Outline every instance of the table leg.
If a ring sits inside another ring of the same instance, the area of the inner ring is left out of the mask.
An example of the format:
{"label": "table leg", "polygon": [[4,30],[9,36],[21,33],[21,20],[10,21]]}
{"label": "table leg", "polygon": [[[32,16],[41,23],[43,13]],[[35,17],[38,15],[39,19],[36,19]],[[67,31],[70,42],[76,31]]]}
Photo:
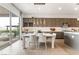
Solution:
{"label": "table leg", "polygon": [[23,48],[25,49],[26,48],[25,45],[25,36],[23,39]]}
{"label": "table leg", "polygon": [[52,48],[54,48],[54,43],[52,39]]}

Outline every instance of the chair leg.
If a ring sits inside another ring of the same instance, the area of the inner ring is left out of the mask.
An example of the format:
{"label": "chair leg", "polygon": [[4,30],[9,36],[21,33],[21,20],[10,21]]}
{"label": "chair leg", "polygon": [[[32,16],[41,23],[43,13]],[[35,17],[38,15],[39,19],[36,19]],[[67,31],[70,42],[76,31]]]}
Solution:
{"label": "chair leg", "polygon": [[45,42],[45,49],[47,49],[47,44]]}
{"label": "chair leg", "polygon": [[52,43],[52,48],[54,48],[54,43]]}
{"label": "chair leg", "polygon": [[29,43],[29,49],[30,47],[30,41]]}
{"label": "chair leg", "polygon": [[40,47],[40,43],[38,43],[38,49]]}
{"label": "chair leg", "polygon": [[38,43],[36,41],[36,48],[38,48]]}

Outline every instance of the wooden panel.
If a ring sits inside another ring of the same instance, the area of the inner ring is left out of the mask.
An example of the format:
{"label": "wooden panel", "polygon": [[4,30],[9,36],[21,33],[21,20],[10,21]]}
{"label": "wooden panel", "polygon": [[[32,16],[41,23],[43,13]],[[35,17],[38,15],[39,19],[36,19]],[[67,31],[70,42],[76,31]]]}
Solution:
{"label": "wooden panel", "polygon": [[63,23],[68,23],[69,27],[79,27],[79,20],[78,22],[76,18],[24,18],[23,20],[23,24],[26,24],[27,22],[31,22],[35,25],[32,26],[37,27],[39,26],[40,27],[61,27]]}

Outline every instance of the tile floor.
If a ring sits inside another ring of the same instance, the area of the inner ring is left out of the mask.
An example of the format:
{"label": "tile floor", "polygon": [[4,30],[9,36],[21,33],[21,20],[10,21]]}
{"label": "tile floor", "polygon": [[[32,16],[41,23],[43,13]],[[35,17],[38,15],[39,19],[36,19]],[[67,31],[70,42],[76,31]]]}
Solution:
{"label": "tile floor", "polygon": [[0,50],[0,55],[79,55],[79,51],[77,50],[75,50],[71,48],[64,44],[64,40],[62,39],[56,39],[55,46],[55,48],[54,49],[50,48],[47,49],[47,50],[43,48],[35,49],[30,49],[32,48],[27,49],[23,49],[23,45],[22,40],[19,40],[14,43],[6,48],[2,50]]}

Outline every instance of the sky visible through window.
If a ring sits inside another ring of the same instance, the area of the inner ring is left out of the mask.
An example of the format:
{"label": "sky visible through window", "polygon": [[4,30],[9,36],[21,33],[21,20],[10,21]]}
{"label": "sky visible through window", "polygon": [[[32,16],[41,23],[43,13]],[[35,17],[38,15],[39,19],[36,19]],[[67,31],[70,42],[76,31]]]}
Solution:
{"label": "sky visible through window", "polygon": [[[10,25],[10,18],[8,17],[0,17],[0,27],[4,27]],[[12,25],[18,25],[19,21],[19,17],[12,17]]]}
{"label": "sky visible through window", "polygon": [[[0,17],[0,30],[6,30],[7,27],[5,27],[10,25],[10,18],[8,17]],[[12,23],[12,26],[19,25],[19,17],[12,17],[12,21],[11,19]]]}

